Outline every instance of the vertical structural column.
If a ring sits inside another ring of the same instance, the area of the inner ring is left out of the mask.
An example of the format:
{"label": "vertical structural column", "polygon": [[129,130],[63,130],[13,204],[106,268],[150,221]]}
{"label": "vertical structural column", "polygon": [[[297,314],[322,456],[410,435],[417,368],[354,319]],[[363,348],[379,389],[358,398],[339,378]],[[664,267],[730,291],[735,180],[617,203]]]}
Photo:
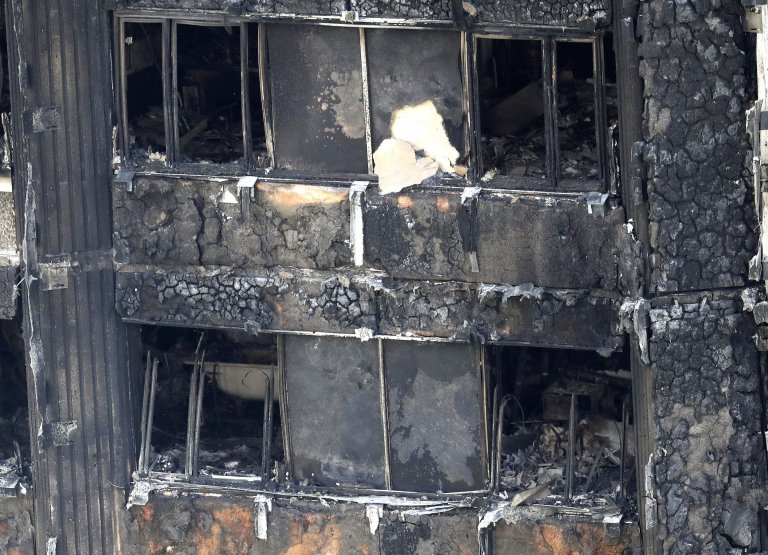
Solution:
{"label": "vertical structural column", "polygon": [[119,516],[129,478],[134,446],[128,362],[129,331],[114,310],[114,274],[112,261],[110,196],[112,139],[112,101],[109,15],[102,0],[6,0],[10,56],[18,217],[22,233],[23,316],[28,370],[37,551],[61,554],[115,553],[119,551]]}

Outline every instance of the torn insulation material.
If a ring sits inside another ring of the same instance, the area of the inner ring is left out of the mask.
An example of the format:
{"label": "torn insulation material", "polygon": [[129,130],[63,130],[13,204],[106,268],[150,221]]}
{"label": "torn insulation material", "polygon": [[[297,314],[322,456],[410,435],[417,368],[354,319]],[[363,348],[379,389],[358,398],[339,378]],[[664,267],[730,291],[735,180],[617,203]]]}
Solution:
{"label": "torn insulation material", "polygon": [[438,165],[434,160],[428,157],[417,158],[414,148],[407,142],[391,138],[385,139],[373,155],[374,161],[374,173],[378,176],[380,192],[386,194],[400,191],[406,187],[418,184],[437,173]]}
{"label": "torn insulation material", "polygon": [[446,173],[453,173],[453,167],[456,163],[460,154],[451,144],[445,129],[442,118],[435,107],[434,103],[430,100],[414,106],[406,106],[392,113],[391,128],[391,134],[393,138],[409,143],[416,151],[424,151],[425,156],[437,162],[440,170]]}
{"label": "torn insulation material", "polygon": [[383,505],[375,504],[366,505],[366,516],[368,520],[371,534],[375,536],[378,530],[381,518],[383,517]]}

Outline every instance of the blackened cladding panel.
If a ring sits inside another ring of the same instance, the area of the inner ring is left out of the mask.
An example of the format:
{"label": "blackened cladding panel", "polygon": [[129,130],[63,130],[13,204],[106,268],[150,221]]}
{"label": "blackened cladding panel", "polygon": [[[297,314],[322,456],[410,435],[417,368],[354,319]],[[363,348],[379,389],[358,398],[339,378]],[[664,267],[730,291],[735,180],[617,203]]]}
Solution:
{"label": "blackened cladding panel", "polygon": [[467,491],[483,488],[483,438],[482,413],[477,350],[471,345],[391,341],[385,343],[385,362],[388,398],[391,476],[393,489],[409,491]]}
{"label": "blackened cladding panel", "polygon": [[464,152],[463,130],[464,114],[462,98],[461,53],[460,33],[452,31],[403,30],[397,29],[368,29],[366,33],[366,47],[369,71],[369,84],[372,118],[373,149],[376,150],[383,140],[390,136],[390,124],[394,113],[406,106],[417,106],[425,102],[432,102],[440,115],[451,143],[460,153]]}
{"label": "blackened cladding panel", "polygon": [[367,161],[359,33],[357,29],[329,27],[314,27],[294,25],[271,25],[267,27],[269,68],[272,101],[274,136],[274,150],[276,166],[281,169],[318,173],[367,173]]}
{"label": "blackened cladding panel", "polygon": [[302,336],[285,336],[285,378],[288,395],[288,407],[290,440],[295,478],[299,480],[307,479],[319,485],[354,484],[384,488],[383,428],[381,418],[377,342],[362,342],[356,339]]}

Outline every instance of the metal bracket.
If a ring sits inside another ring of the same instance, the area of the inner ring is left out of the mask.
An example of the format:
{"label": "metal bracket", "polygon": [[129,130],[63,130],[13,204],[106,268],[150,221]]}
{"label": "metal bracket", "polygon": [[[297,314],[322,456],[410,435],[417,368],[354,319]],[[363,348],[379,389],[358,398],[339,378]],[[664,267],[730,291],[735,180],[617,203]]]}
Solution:
{"label": "metal bracket", "polygon": [[68,288],[68,277],[70,269],[73,267],[70,254],[45,257],[51,261],[38,264],[39,272],[43,291],[48,291]]}
{"label": "metal bracket", "polygon": [[762,11],[760,7],[756,5],[745,9],[744,18],[744,32],[753,33],[763,33],[762,15]]}
{"label": "metal bracket", "polygon": [[67,421],[53,422],[44,426],[44,435],[47,445],[57,447],[72,445],[75,440],[75,435],[78,429],[78,423],[75,419],[71,421]]}
{"label": "metal bracket", "polygon": [[56,129],[61,125],[60,106],[46,106],[42,107],[33,108],[25,112],[24,117],[25,127],[28,133],[38,133]]}
{"label": "metal bracket", "polygon": [[113,178],[113,185],[116,190],[121,192],[130,193],[134,192],[134,185],[133,183],[136,172],[128,169],[120,169],[117,174]]}
{"label": "metal bracket", "polygon": [[240,200],[241,212],[241,217],[245,223],[250,223],[250,201],[255,198],[256,187],[257,183],[257,177],[253,176],[245,176],[240,178],[237,184],[238,196]]}
{"label": "metal bracket", "polygon": [[461,239],[463,249],[469,261],[471,270],[474,274],[480,272],[477,254],[477,234],[476,225],[478,206],[478,199],[481,192],[481,187],[465,187],[461,196],[461,204],[459,208],[457,216],[459,232]]}
{"label": "metal bracket", "polygon": [[357,181],[352,183],[349,191],[350,213],[350,243],[354,265],[358,267],[364,265],[364,235],[363,208],[364,198],[370,182],[365,181]]}
{"label": "metal bracket", "polygon": [[342,22],[352,23],[358,20],[359,16],[358,12],[351,10],[345,10],[340,12],[340,18]]}

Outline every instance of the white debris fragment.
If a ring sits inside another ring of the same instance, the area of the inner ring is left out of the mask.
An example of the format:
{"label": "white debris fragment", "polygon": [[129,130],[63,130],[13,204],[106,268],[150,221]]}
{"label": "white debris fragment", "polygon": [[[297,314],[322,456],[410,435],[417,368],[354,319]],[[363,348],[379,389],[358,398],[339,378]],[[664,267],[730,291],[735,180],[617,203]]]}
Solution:
{"label": "white debris fragment", "polygon": [[391,127],[391,137],[407,142],[416,150],[423,150],[426,156],[437,162],[440,170],[446,173],[453,173],[453,167],[456,163],[460,154],[451,144],[444,127],[442,118],[438,112],[433,102],[429,100],[417,105],[410,105],[397,110],[392,114]]}
{"label": "white debris fragment", "polygon": [[469,2],[463,1],[462,3],[462,7],[463,11],[472,17],[476,17],[478,13],[477,9],[473,4]]}
{"label": "white debris fragment", "polygon": [[268,528],[267,513],[272,511],[272,497],[260,494],[254,498],[254,503],[256,506],[255,529],[257,538],[261,540],[267,540],[267,530]]}
{"label": "white debris fragment", "polygon": [[126,508],[129,509],[133,506],[144,506],[148,502],[149,494],[153,491],[167,489],[168,485],[157,484],[144,480],[135,481],[130,493]]}
{"label": "white debris fragment", "polygon": [[366,517],[368,518],[371,534],[375,536],[378,530],[380,520],[383,516],[383,505],[377,504],[366,505]]}
{"label": "white debris fragment", "polygon": [[48,538],[46,548],[46,555],[56,555],[57,547],[57,537],[50,537],[52,538]]}
{"label": "white debris fragment", "polygon": [[373,330],[369,328],[356,328],[355,331],[355,335],[360,341],[365,342],[371,340],[375,335]]}
{"label": "white debris fragment", "polygon": [[481,193],[482,189],[481,187],[465,187],[462,192],[461,199],[462,204],[471,199],[477,197]]}
{"label": "white debris fragment", "polygon": [[379,177],[379,186],[381,194],[386,194],[400,191],[406,187],[418,184],[437,173],[438,165],[433,159],[426,157],[417,159],[414,147],[404,141],[390,138],[385,139],[373,155],[374,161],[374,173]]}

